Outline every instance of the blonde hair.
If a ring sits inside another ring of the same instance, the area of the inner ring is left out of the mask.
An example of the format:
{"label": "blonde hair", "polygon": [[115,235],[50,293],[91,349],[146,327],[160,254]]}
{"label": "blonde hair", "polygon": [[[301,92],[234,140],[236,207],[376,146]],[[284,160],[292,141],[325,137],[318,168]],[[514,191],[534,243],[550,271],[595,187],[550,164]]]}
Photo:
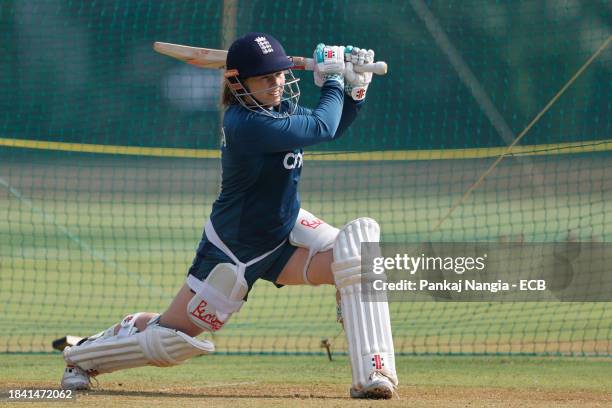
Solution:
{"label": "blonde hair", "polygon": [[221,105],[225,107],[228,107],[235,104],[239,104],[239,102],[235,96],[230,89],[228,84],[226,80],[223,83],[223,87],[221,97]]}

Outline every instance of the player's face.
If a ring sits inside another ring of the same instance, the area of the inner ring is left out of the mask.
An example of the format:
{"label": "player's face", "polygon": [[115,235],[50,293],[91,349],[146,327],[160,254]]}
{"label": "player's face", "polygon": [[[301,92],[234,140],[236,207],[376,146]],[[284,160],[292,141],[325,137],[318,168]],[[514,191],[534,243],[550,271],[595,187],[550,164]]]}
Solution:
{"label": "player's face", "polygon": [[285,83],[285,75],[284,71],[281,71],[261,76],[253,77],[246,79],[245,84],[254,98],[264,107],[274,107],[280,104]]}

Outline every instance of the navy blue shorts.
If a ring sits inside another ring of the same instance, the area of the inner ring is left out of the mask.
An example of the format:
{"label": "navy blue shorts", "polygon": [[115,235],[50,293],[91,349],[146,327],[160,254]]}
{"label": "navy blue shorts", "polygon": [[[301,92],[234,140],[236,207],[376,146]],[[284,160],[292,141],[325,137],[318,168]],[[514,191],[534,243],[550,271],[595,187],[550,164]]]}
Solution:
{"label": "navy blue shorts", "polygon": [[[248,285],[249,292],[253,285],[259,278],[273,283],[279,288],[283,286],[275,283],[283,269],[297,248],[289,243],[288,239],[284,244],[266,257],[253,265],[246,268],[245,275],[245,279]],[[189,270],[188,274],[192,275],[202,281],[206,279],[213,268],[220,263],[234,263],[229,257],[211,243],[207,242],[197,253]]]}

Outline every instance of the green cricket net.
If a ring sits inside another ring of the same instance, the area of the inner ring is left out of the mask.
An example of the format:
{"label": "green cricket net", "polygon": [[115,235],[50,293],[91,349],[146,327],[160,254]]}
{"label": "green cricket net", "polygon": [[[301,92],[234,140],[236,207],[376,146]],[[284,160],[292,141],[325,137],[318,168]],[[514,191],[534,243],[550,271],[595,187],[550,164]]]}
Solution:
{"label": "green cricket net", "polygon": [[[5,0],[0,3],[0,220],[0,352],[50,351],[51,340],[68,334],[84,336],[100,331],[135,311],[163,311],[183,282],[220,183],[220,164],[218,158],[220,72],[200,69],[152,52],[152,42],[158,41],[225,49],[235,36],[253,30],[271,32],[291,54],[308,55],[318,42],[372,47],[389,66],[388,76],[373,78],[366,108],[348,133],[339,140],[307,151],[301,190],[303,207],[336,226],[366,214],[380,222],[384,242],[457,241],[612,241],[611,75],[612,45],[604,46],[611,33],[612,8],[609,1],[359,1],[315,2],[247,1],[149,1]],[[612,309],[608,302],[394,302],[390,304],[396,349],[399,353],[612,355]],[[335,322],[335,290],[331,287],[286,287],[279,290],[266,282],[257,282],[246,305],[214,338],[219,352],[321,353],[321,339],[329,339],[335,352],[346,350],[341,326]],[[457,206],[458,201],[591,56],[597,55],[521,140],[520,144]],[[318,93],[309,72],[300,72],[303,104],[315,105]],[[452,210],[450,217],[433,229]]]}

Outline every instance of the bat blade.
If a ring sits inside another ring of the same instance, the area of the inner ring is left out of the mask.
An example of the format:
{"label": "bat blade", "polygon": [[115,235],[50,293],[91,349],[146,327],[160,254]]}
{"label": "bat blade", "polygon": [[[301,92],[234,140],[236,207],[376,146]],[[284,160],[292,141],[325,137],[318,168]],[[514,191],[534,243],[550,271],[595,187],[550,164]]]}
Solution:
{"label": "bat blade", "polygon": [[[178,59],[182,61],[201,68],[218,69],[224,69],[226,65],[227,50],[223,50],[203,48],[182,45],[162,42],[154,42],[154,50],[162,54]],[[380,61],[360,66],[355,66],[355,71],[360,72],[372,72],[378,75],[385,75],[387,72],[387,63]],[[289,57],[294,63],[293,69],[313,71],[314,67],[314,62],[311,58],[295,57]]]}
{"label": "bat blade", "polygon": [[162,54],[178,59],[182,61],[201,68],[218,69],[224,69],[226,64],[227,51],[223,50],[211,49],[187,46],[162,42],[154,42],[154,50]]}

